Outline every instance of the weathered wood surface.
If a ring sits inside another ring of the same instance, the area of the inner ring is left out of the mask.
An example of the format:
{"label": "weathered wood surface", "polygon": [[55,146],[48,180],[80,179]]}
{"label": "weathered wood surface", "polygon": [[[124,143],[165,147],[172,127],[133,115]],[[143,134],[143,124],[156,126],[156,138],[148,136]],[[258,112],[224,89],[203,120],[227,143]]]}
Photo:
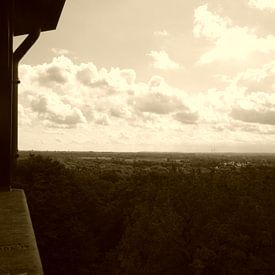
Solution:
{"label": "weathered wood surface", "polygon": [[17,275],[21,274],[28,275],[38,275],[43,274],[43,272],[35,237],[29,212],[25,195],[23,190],[13,190],[10,192],[0,192],[0,275]]}

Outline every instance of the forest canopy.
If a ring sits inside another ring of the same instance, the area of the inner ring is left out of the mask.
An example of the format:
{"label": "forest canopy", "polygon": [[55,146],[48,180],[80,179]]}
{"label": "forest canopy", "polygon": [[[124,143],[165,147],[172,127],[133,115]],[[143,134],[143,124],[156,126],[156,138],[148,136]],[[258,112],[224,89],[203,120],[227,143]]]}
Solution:
{"label": "forest canopy", "polygon": [[194,168],[191,173],[186,173],[173,162],[164,165],[140,162],[131,164],[131,174],[114,168],[110,169],[96,163],[93,169],[89,166],[67,166],[63,163],[52,158],[32,154],[20,160],[17,169],[17,177],[15,187],[24,189],[26,194],[45,274],[202,274],[274,274],[275,268],[274,234],[275,230],[275,167],[263,166],[247,166],[234,169],[218,171],[208,167],[210,173],[203,173],[198,169]]}

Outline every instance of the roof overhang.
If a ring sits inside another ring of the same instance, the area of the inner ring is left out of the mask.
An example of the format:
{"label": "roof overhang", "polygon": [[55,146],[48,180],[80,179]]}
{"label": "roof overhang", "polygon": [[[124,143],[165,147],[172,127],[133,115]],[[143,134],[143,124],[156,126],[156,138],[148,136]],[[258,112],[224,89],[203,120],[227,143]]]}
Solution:
{"label": "roof overhang", "polygon": [[34,30],[40,29],[42,31],[47,31],[56,29],[65,1],[66,0],[14,0],[14,34],[15,36],[27,34]]}

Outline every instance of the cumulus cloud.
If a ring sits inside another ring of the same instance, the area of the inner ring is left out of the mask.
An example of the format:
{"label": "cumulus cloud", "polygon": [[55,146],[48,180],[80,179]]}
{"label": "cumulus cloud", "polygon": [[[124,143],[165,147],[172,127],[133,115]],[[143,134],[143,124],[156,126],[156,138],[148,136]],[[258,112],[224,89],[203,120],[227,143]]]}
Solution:
{"label": "cumulus cloud", "polygon": [[136,75],[134,71],[130,69],[111,68],[110,72],[103,68],[98,70],[93,64],[89,63],[87,64],[82,64],[76,68],[77,72],[76,73],[76,78],[80,83],[88,88],[97,90],[97,91],[101,90],[101,95],[103,94],[107,95],[116,94],[119,90],[123,91],[131,89],[131,86],[135,85]]}
{"label": "cumulus cloud", "polygon": [[[238,135],[245,135],[243,133],[252,134],[251,138],[256,138],[256,135],[273,135],[275,128],[274,120],[275,114],[275,92],[271,78],[274,78],[274,63],[273,61],[259,68],[249,69],[240,73],[228,80],[228,85],[223,91],[214,90],[210,90],[200,97],[199,108],[200,124],[211,125],[216,132]],[[248,137],[242,136],[243,139],[247,139],[249,143]]]}
{"label": "cumulus cloud", "polygon": [[193,33],[196,38],[207,38],[214,46],[211,48],[200,57],[199,62],[201,64],[211,63],[215,61],[232,60],[232,59],[241,60],[256,52],[261,53],[268,53],[275,50],[275,37],[272,35],[268,35],[264,37],[258,37],[253,29],[249,29],[248,27],[243,27],[236,25],[234,25],[231,19],[222,17],[210,11],[207,4],[197,7],[194,13],[194,24]]}
{"label": "cumulus cloud", "polygon": [[164,70],[175,70],[180,68],[180,65],[171,59],[167,53],[163,50],[159,50],[161,51],[151,51],[148,55],[153,58],[153,62],[152,66],[157,69]]}
{"label": "cumulus cloud", "polygon": [[139,87],[134,96],[131,97],[129,101],[135,110],[144,113],[151,113],[159,115],[167,115],[173,113],[180,112],[178,111],[186,112],[190,112],[189,104],[186,93],[169,86],[162,77],[154,76],[149,80],[148,84],[144,88]]}
{"label": "cumulus cloud", "polygon": [[271,125],[275,125],[275,111],[266,111],[248,110],[240,108],[234,108],[232,111],[231,115],[234,119],[246,122],[254,123],[267,124]]}
{"label": "cumulus cloud", "polygon": [[271,61],[270,63],[266,64],[259,68],[249,69],[244,72],[239,73],[236,78],[235,80],[239,86],[244,86],[248,92],[263,92],[268,93],[275,92],[275,86],[274,82],[275,72],[275,62]]}
{"label": "cumulus cloud", "polygon": [[145,94],[144,94],[140,96],[138,95],[135,100],[134,104],[137,109],[142,112],[149,112],[159,114],[168,114],[177,110],[181,108],[186,108],[179,99],[173,96],[164,95],[164,94],[156,92]]}
{"label": "cumulus cloud", "polygon": [[93,86],[96,81],[98,82],[98,73],[97,69],[95,65],[91,63],[90,63],[85,66],[81,66],[84,67],[79,69],[81,70],[77,71],[76,76],[77,80],[84,85],[89,86]]}
{"label": "cumulus cloud", "polygon": [[77,124],[86,122],[86,119],[82,113],[79,109],[68,104],[64,104],[61,100],[56,94],[52,93],[47,93],[49,94],[40,95],[36,98],[33,99],[30,103],[31,109],[38,114],[41,119],[54,125],[64,127],[75,127]]}
{"label": "cumulus cloud", "polygon": [[194,124],[196,123],[198,119],[198,115],[197,113],[183,112],[179,112],[175,114],[174,117],[176,120],[184,124]]}
{"label": "cumulus cloud", "polygon": [[[19,96],[19,120],[21,129],[34,129],[40,126],[46,138],[53,130],[62,129],[64,135],[70,140],[74,140],[79,137],[77,148],[91,144],[98,146],[109,144],[110,148],[121,136],[121,129],[125,133],[132,133],[127,143],[140,144],[140,149],[150,145],[159,144],[181,143],[183,139],[190,144],[222,140],[234,143],[236,139],[249,140],[256,138],[260,139],[260,135],[264,135],[266,139],[270,139],[275,130],[275,93],[271,78],[275,71],[274,61],[259,68],[251,69],[227,79],[228,86],[221,91],[213,89],[195,94],[171,86],[161,76],[154,76],[147,82],[137,82],[135,71],[128,69],[112,68],[108,70],[104,68],[98,68],[92,63],[73,63],[70,59],[63,56],[54,59],[49,63],[35,66],[25,65],[20,65],[20,74],[21,82]],[[65,77],[60,81],[56,81],[60,75]],[[26,144],[30,144],[27,138],[25,139]],[[26,130],[25,137],[30,135]],[[117,144],[122,146],[121,139]],[[103,149],[108,147],[96,147]]]}
{"label": "cumulus cloud", "polygon": [[153,127],[154,122],[162,123],[158,116],[162,116],[179,112],[190,112],[190,108],[187,106],[186,93],[182,91],[180,93],[166,83],[164,79],[158,76],[154,76],[146,83],[136,82],[136,74],[134,70],[129,69],[111,68],[109,71],[104,68],[98,68],[92,63],[87,63],[75,64],[67,57],[61,56],[53,59],[52,63],[47,63],[35,66],[22,65],[20,69],[23,86],[20,95],[20,103],[22,106],[22,115],[27,108],[36,116],[38,120],[50,127],[76,128],[80,125],[96,124],[106,126],[116,122],[118,120],[122,120],[129,125],[138,125],[141,127],[147,123],[149,127]]}
{"label": "cumulus cloud", "polygon": [[110,108],[110,112],[109,112],[111,116],[119,118],[131,118],[132,114],[130,109],[129,107],[122,104],[118,104],[120,103],[116,104],[112,104],[114,105]]}
{"label": "cumulus cloud", "polygon": [[96,119],[95,120],[96,123],[100,125],[105,125],[105,126],[110,124],[110,120],[107,114],[98,114]]}
{"label": "cumulus cloud", "polygon": [[63,73],[62,68],[59,68],[54,66],[49,68],[39,76],[39,80],[40,84],[45,85],[52,83],[63,84],[66,82],[66,77]]}
{"label": "cumulus cloud", "polygon": [[31,70],[32,72],[31,77],[32,75],[32,80],[38,81],[40,85],[45,86],[63,85],[69,81],[71,76],[74,72],[70,70],[74,69],[73,62],[68,58],[64,56],[60,56],[55,58],[54,58],[51,63],[45,63],[41,65],[38,65],[33,68],[31,68],[27,66],[23,67],[23,69]]}
{"label": "cumulus cloud", "polygon": [[273,0],[249,0],[249,3],[248,3],[250,7],[255,8],[261,10],[275,10],[275,1]]}

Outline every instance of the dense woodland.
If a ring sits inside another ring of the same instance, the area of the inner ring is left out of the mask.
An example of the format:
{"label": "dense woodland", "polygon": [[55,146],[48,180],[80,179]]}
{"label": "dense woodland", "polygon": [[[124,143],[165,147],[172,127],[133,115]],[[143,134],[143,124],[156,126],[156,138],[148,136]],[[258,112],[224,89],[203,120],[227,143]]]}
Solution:
{"label": "dense woodland", "polygon": [[208,174],[193,169],[191,173],[186,173],[173,162],[168,162],[164,166],[141,162],[130,165],[131,173],[124,173],[98,166],[70,166],[48,157],[32,154],[18,162],[17,175],[15,187],[24,189],[27,197],[45,274],[53,275],[68,274],[197,274],[275,274],[275,252],[274,248],[275,234],[275,170],[273,166],[265,165],[248,165],[236,169],[210,170]]}

